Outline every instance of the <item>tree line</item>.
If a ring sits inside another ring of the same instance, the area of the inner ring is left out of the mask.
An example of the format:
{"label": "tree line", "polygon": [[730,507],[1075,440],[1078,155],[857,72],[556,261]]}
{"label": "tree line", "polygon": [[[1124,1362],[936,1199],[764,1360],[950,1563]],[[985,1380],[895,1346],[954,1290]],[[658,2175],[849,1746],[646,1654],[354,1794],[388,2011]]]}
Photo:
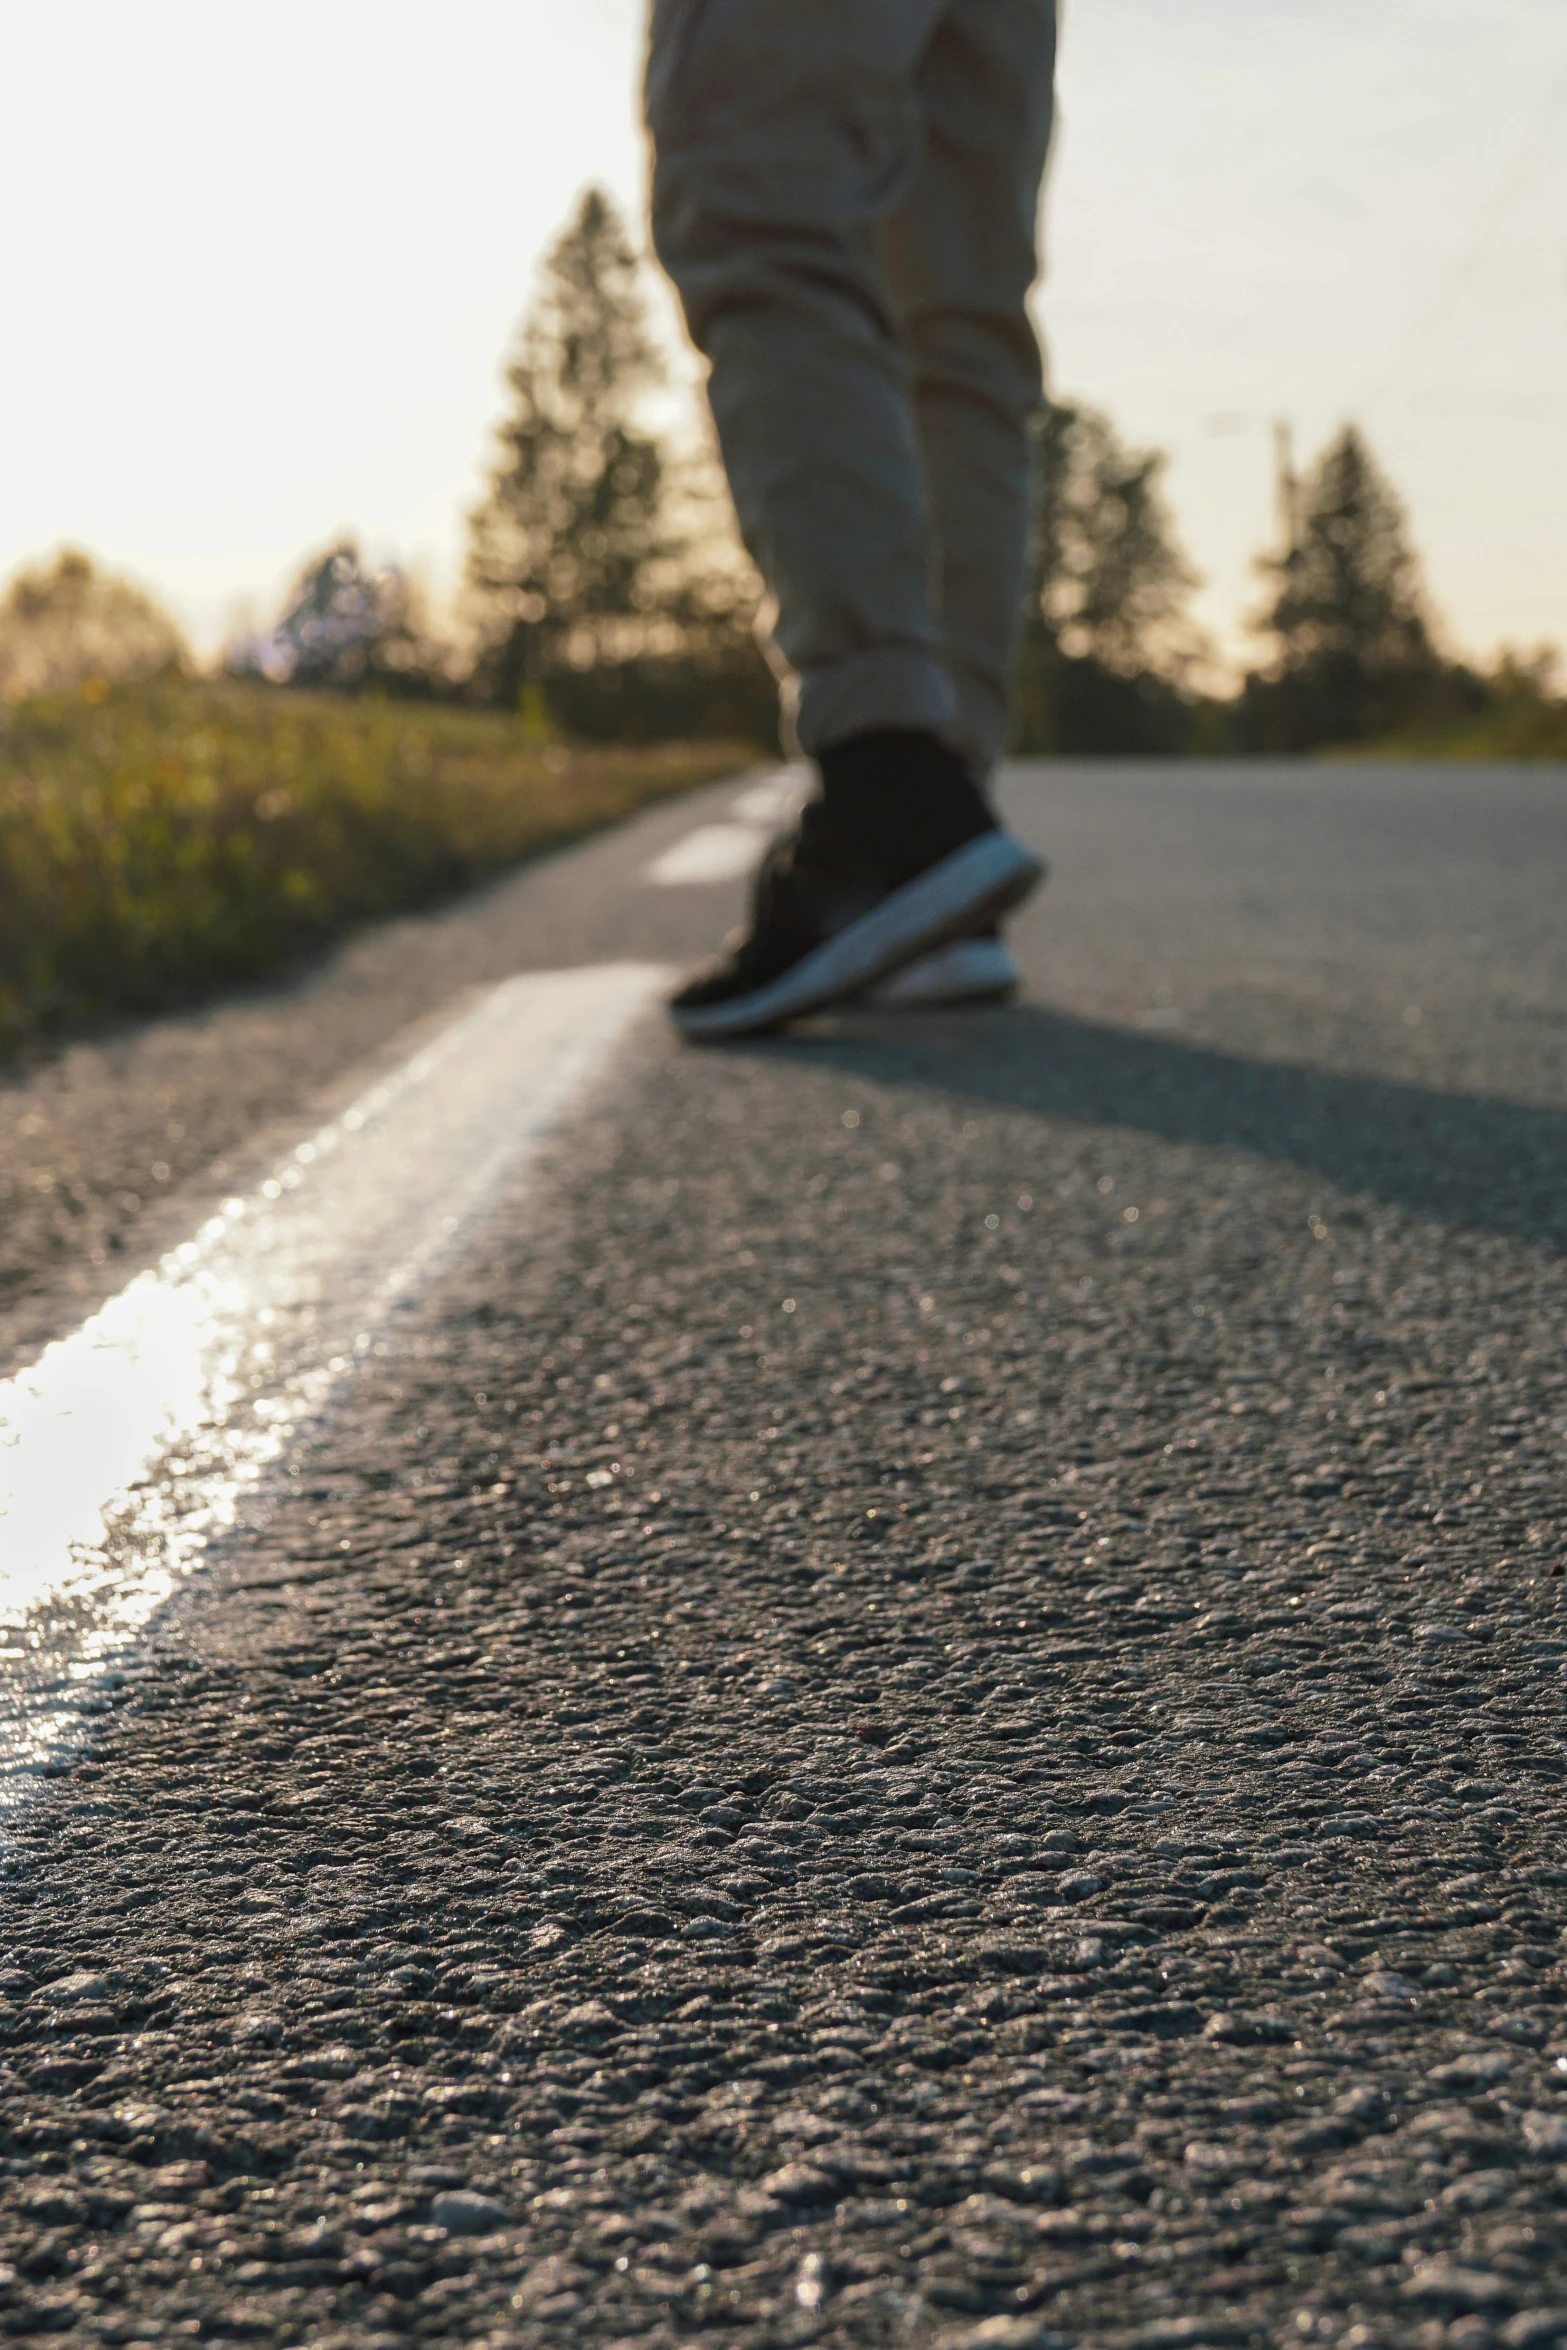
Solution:
{"label": "tree line", "polygon": [[[469,516],[465,576],[455,624],[438,625],[415,584],[396,568],[374,569],[350,540],[310,558],[271,627],[228,648],[230,671],[296,687],[470,702],[519,712],[532,729],[588,740],[645,741],[720,735],[776,742],[775,686],[753,632],[762,589],[735,538],[720,470],[703,427],[673,436],[647,421],[667,371],[650,319],[643,262],[609,197],[590,189],[549,254],[506,375],[508,399],[485,492]],[[1262,653],[1232,696],[1203,689],[1213,665],[1190,606],[1199,580],[1181,547],[1164,489],[1165,456],[1128,446],[1101,409],[1051,395],[1032,429],[1033,514],[1015,746],[1021,753],[1295,753],[1516,719],[1517,749],[1559,740],[1567,710],[1553,698],[1550,657],[1506,658],[1489,675],[1450,655],[1436,634],[1403,506],[1358,429],[1346,424],[1301,478],[1284,475],[1279,543],[1258,558],[1259,600],[1250,620]],[[104,604],[113,604],[142,664],[169,656],[169,626],[144,599],[68,554],[54,571],[25,574],[0,610],[0,692],[17,690],[6,669],[51,667],[41,648],[53,624],[56,674],[73,623],[86,661],[103,662]]]}

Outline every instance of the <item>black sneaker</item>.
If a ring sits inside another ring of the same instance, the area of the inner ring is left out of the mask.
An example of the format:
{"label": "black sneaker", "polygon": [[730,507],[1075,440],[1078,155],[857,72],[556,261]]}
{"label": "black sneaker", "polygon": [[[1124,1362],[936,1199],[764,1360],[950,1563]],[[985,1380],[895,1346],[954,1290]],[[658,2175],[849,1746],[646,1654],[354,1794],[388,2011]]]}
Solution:
{"label": "black sneaker", "polygon": [[989,1006],[1008,1002],[1021,988],[1021,973],[995,923],[974,935],[951,941],[902,968],[873,989],[865,1000],[878,1010],[931,1010]]}
{"label": "black sneaker", "polygon": [[725,957],[675,995],[669,1013],[683,1034],[700,1041],[756,1033],[862,994],[918,958],[997,919],[1026,897],[1044,876],[1043,861],[1001,829],[955,752],[924,730],[877,730],[825,751],[820,759],[823,790],[807,804],[794,831],[771,847],[756,878],[749,927],[732,941]]}

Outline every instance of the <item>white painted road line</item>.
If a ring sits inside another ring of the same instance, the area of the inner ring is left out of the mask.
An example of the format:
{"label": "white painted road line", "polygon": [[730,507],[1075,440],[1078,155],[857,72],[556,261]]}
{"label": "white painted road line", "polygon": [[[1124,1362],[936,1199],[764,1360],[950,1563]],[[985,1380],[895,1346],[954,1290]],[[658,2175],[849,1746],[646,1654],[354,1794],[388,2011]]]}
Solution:
{"label": "white painted road line", "polygon": [[451,1253],[462,1232],[600,1069],[668,975],[655,966],[621,964],[518,977],[499,986],[305,1144],[249,1197],[231,1199],[200,1231],[0,1389],[0,1805],[102,1706],[102,1682],[127,1663],[134,1641],[304,1422],[377,1341],[377,1331]]}
{"label": "white painted road line", "polygon": [[745,787],[732,802],[727,819],[701,824],[651,861],[645,869],[643,879],[656,886],[705,886],[730,881],[749,873],[755,866],[767,841],[793,813],[809,783],[810,770],[802,765],[791,765]]}
{"label": "white painted road line", "polygon": [[654,859],[647,868],[647,879],[658,886],[702,886],[731,880],[749,872],[758,861],[767,836],[749,824],[715,823],[700,826]]}
{"label": "white painted road line", "polygon": [[783,766],[771,774],[747,786],[731,805],[731,820],[773,830],[794,814],[813,780],[813,770],[807,762],[796,762]]}

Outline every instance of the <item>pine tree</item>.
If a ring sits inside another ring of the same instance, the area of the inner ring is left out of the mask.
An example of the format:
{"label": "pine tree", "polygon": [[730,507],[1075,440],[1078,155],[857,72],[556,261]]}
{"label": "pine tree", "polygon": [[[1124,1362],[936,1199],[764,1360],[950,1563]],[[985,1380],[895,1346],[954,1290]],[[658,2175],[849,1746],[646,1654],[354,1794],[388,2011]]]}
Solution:
{"label": "pine tree", "polygon": [[517,355],[507,371],[512,410],[498,431],[499,453],[486,496],[470,517],[469,585],[485,644],[480,673],[493,696],[512,704],[563,666],[580,669],[633,650],[668,589],[668,574],[676,555],[665,528],[665,460],[658,440],[641,425],[642,404],[663,375],[647,314],[639,259],[608,195],[591,188],[545,262],[539,297],[524,323]]}
{"label": "pine tree", "polygon": [[1162,491],[1163,454],[1127,448],[1104,413],[1086,405],[1047,399],[1036,422],[1032,455],[1033,503],[1028,592],[1019,698],[1019,746],[1031,750],[1163,750],[1183,747],[1188,717],[1179,682],[1202,646],[1186,612],[1195,576],[1179,546]]}
{"label": "pine tree", "polygon": [[1404,508],[1355,426],[1345,425],[1294,495],[1295,510],[1284,549],[1258,562],[1271,593],[1256,626],[1273,641],[1272,659],[1246,683],[1245,731],[1252,746],[1286,750],[1365,739],[1406,721],[1430,701],[1445,667],[1432,641],[1418,559],[1410,545]]}
{"label": "pine tree", "polygon": [[1160,483],[1166,460],[1161,452],[1127,449],[1108,417],[1092,407],[1051,401],[1041,412],[1034,436],[1034,509],[1031,604],[1047,634],[1068,655],[1093,658],[1120,675],[1169,668],[1191,650],[1184,604],[1196,580],[1176,541]]}

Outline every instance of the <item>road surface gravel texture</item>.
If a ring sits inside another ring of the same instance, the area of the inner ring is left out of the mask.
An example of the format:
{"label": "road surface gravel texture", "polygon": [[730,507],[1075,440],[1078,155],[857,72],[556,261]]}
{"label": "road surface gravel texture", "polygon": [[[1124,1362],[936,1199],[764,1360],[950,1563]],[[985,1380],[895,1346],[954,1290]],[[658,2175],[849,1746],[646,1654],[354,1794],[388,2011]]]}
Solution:
{"label": "road surface gravel texture", "polygon": [[[1541,2346],[1567,2338],[1567,1605],[1561,1451],[1567,1416],[1567,798],[1546,771],[1022,769],[1010,805],[1058,871],[1019,931],[1030,1000],[972,1017],[841,1015],[782,1040],[700,1053],[648,1027],[471,1249],[291,1457],[271,1504],[176,1607],[110,1714],[8,1828],[0,1996],[0,2322],[52,2342],[894,2345],[1161,2350],[1184,2344]],[[735,892],[639,890],[637,856],[722,806],[712,794],[512,886],[577,910],[543,960],[696,950]]]}

